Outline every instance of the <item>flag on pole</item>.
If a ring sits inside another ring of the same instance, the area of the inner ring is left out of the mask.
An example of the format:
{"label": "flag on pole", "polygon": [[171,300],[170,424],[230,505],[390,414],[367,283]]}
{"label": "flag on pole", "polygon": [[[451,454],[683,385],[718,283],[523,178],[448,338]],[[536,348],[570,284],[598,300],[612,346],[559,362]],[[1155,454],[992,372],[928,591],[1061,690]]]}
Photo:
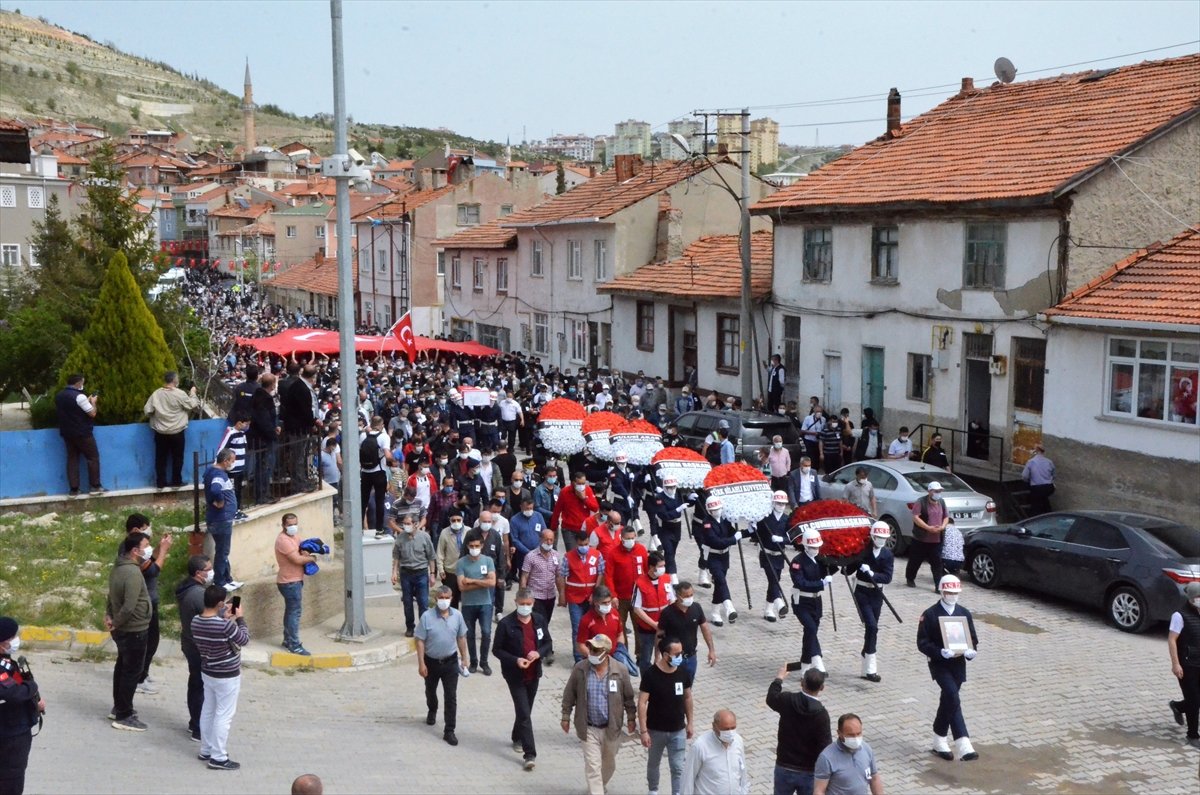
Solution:
{"label": "flag on pole", "polygon": [[416,348],[410,312],[406,312],[393,324],[388,333],[396,337],[403,347],[410,364],[414,363],[416,359]]}

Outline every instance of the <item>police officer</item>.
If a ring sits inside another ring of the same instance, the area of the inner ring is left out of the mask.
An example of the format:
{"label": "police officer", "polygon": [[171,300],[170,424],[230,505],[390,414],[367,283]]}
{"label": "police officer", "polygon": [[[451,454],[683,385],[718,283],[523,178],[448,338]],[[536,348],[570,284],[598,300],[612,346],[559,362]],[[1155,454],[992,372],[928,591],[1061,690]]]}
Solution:
{"label": "police officer", "polygon": [[790,572],[793,586],[792,595],[792,606],[803,628],[802,639],[802,672],[811,667],[825,673],[818,633],[823,610],[822,594],[825,587],[832,584],[832,578],[825,565],[817,561],[817,556],[823,543],[819,531],[809,528],[802,533],[803,554],[794,557],[790,565]]}
{"label": "police officer", "polygon": [[610,500],[614,510],[619,511],[623,523],[628,524],[632,517],[636,516],[636,504],[633,494],[634,477],[628,466],[628,457],[626,453],[620,452],[614,456],[614,465],[609,468],[607,475]]}
{"label": "police officer", "polygon": [[876,657],[878,625],[883,603],[883,586],[889,584],[893,578],[894,554],[886,546],[891,534],[890,525],[883,521],[876,521],[870,529],[871,548],[865,550],[855,566],[847,567],[847,574],[853,573],[855,577],[854,597],[864,624],[864,643],[862,651],[862,678],[874,682],[880,682],[881,678],[877,672]]}
{"label": "police officer", "polygon": [[39,715],[45,711],[45,703],[28,667],[11,656],[20,649],[19,626],[13,618],[0,616],[0,795],[20,795],[24,790],[25,776],[33,735],[33,729],[39,722]]}
{"label": "police officer", "polygon": [[688,503],[678,489],[678,479],[673,476],[668,476],[663,479],[662,489],[657,491],[653,505],[653,512],[658,524],[658,538],[672,585],[677,585],[679,581],[676,560],[676,552],[681,539],[682,518]]}
{"label": "police officer", "polygon": [[462,397],[458,390],[452,388],[449,392],[451,402],[448,407],[448,413],[451,428],[458,432],[460,439],[470,438],[477,439],[473,410],[463,405]]}
{"label": "police officer", "polygon": [[759,562],[767,577],[767,592],[764,610],[764,619],[769,622],[776,622],[778,617],[787,613],[787,604],[784,599],[780,581],[782,575],[784,560],[784,547],[787,542],[788,508],[788,497],[785,491],[774,491],[772,499],[772,512],[755,524],[755,532],[759,547]]}
{"label": "police officer", "polygon": [[[966,678],[966,662],[975,659],[978,640],[970,612],[957,604],[962,588],[959,578],[953,575],[944,575],[939,582],[940,600],[924,612],[919,620],[917,639],[918,650],[927,657],[931,677],[942,690],[938,708],[933,724],[934,738],[932,753],[948,761],[954,758],[947,739],[947,732],[952,732],[960,761],[971,761],[979,758],[978,753],[973,749],[962,713],[959,691]],[[952,651],[946,647],[939,619],[944,616],[965,617],[972,647],[964,651]]]}
{"label": "police officer", "polygon": [[710,620],[716,626],[723,626],[726,620],[732,623],[736,621],[737,615],[727,583],[730,550],[742,537],[742,532],[735,529],[727,519],[722,519],[722,502],[719,497],[709,496],[704,504],[707,516],[701,519],[695,532],[701,547],[702,557],[706,558],[713,582],[713,608]]}
{"label": "police officer", "polygon": [[475,418],[478,428],[480,448],[494,450],[499,446],[500,434],[500,409],[497,403],[498,393],[493,391],[489,393],[489,403],[475,408]]}

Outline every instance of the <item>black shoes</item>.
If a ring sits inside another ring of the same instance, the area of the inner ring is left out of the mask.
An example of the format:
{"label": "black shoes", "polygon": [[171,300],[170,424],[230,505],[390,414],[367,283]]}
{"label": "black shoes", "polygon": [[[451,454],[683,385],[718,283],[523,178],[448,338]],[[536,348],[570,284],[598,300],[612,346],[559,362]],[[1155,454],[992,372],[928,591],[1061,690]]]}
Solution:
{"label": "black shoes", "polygon": [[1169,701],[1168,704],[1174,716],[1174,720],[1178,725],[1183,726],[1185,722],[1184,715],[1180,703],[1175,701]]}
{"label": "black shoes", "polygon": [[877,683],[881,682],[881,676],[877,674],[864,674],[861,678],[865,680]]}
{"label": "black shoes", "polygon": [[227,759],[220,761],[213,759],[209,759],[207,765],[209,769],[233,771],[240,769],[240,764],[228,758]]}
{"label": "black shoes", "polygon": [[478,670],[478,663],[471,663],[468,669],[470,674],[475,674]]}
{"label": "black shoes", "polygon": [[412,629],[407,629],[405,632],[405,637],[408,638],[413,638],[414,636],[414,630]]}
{"label": "black shoes", "polygon": [[458,746],[458,739],[453,731],[447,731],[444,735],[444,741],[448,744],[452,746]]}
{"label": "black shoes", "polygon": [[906,586],[910,588],[915,588],[916,584],[914,580],[906,580]]}
{"label": "black shoes", "polygon": [[947,761],[953,761],[954,757],[952,752],[948,751],[939,751],[935,749],[931,749],[931,752],[940,758]]}
{"label": "black shoes", "polygon": [[435,725],[436,721],[437,709],[433,709],[428,711],[426,719],[426,723],[431,726]]}
{"label": "black shoes", "polygon": [[480,671],[486,676],[492,676],[492,669],[486,664],[484,664],[480,667]]}

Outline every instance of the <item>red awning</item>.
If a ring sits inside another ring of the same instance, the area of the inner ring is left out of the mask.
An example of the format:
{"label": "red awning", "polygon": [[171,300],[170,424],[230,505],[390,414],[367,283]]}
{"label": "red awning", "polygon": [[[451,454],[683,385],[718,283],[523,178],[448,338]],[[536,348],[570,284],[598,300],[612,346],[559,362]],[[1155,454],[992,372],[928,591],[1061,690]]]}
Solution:
{"label": "red awning", "polygon": [[[297,328],[286,330],[274,336],[262,338],[234,338],[237,344],[251,347],[260,352],[286,356],[296,353],[313,353],[336,356],[340,349],[339,332],[330,330]],[[479,357],[496,355],[502,352],[472,341],[456,342],[416,336],[416,345],[418,352],[452,353]],[[362,354],[403,353],[403,347],[394,336],[355,335],[355,352]]]}

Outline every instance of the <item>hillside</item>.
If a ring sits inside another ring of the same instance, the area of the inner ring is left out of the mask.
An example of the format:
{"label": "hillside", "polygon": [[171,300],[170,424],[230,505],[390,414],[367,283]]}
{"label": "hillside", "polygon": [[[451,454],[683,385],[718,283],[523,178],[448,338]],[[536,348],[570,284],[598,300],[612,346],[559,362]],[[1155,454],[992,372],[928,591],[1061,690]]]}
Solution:
{"label": "hillside", "polygon": [[[190,134],[197,150],[222,145],[231,148],[242,141],[241,97],[197,75],[184,75],[168,64],[133,56],[46,21],[0,9],[0,117],[45,116],[100,125],[117,135],[134,126],[155,129],[168,128]],[[452,147],[474,148],[494,156],[501,153],[503,144],[477,140],[448,131],[354,122],[349,132],[352,144],[361,151],[374,150],[389,156],[418,157],[447,141]],[[269,104],[269,97],[257,96],[256,131],[259,144],[277,145],[300,140],[321,154],[332,151],[332,116],[299,117]]]}

